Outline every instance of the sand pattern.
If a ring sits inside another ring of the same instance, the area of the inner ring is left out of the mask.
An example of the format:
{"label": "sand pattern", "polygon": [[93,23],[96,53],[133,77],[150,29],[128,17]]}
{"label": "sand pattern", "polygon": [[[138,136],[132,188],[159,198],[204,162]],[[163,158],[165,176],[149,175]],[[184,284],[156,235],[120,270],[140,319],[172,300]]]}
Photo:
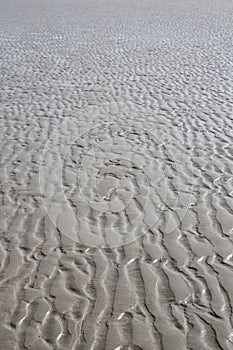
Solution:
{"label": "sand pattern", "polygon": [[232,67],[233,7],[231,1],[141,1],[129,2],[117,0],[111,1],[2,1],[0,5],[0,46],[2,69],[0,128],[0,349],[65,350],[231,350],[233,346],[233,73]]}

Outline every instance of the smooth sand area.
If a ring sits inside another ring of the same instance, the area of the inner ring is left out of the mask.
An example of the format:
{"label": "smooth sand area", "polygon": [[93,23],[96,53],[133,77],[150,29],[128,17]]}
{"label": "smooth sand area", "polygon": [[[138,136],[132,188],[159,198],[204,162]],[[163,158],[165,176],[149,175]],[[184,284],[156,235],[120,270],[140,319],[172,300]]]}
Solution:
{"label": "smooth sand area", "polygon": [[233,78],[233,2],[225,0],[206,1],[178,0],[91,0],[0,0],[1,103],[0,122],[0,350],[233,350]]}

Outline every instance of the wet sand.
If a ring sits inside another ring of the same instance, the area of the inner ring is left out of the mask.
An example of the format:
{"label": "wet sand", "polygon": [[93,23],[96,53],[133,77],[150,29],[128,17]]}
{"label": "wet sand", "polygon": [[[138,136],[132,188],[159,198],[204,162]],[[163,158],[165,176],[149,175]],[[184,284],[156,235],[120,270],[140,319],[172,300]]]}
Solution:
{"label": "wet sand", "polygon": [[225,0],[207,1],[106,1],[62,0],[48,1],[1,1],[0,8],[1,75],[0,148],[0,349],[65,350],[223,350],[233,350],[233,93],[232,47],[233,27],[233,3]]}

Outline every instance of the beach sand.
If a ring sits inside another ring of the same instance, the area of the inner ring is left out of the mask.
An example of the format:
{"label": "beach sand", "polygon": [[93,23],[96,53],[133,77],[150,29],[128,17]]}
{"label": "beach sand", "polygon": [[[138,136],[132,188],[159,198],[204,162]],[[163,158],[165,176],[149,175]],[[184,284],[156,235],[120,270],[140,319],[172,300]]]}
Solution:
{"label": "beach sand", "polygon": [[0,0],[1,97],[0,131],[0,349],[63,350],[233,350],[233,72],[232,68],[233,2],[225,0],[208,1],[92,0],[5,1]]}

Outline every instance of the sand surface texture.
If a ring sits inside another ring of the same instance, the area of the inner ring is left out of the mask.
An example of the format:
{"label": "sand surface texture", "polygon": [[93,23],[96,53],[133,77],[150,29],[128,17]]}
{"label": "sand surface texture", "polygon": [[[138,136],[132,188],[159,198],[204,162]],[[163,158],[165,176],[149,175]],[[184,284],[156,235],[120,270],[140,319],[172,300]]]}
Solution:
{"label": "sand surface texture", "polygon": [[233,2],[228,0],[204,1],[173,0],[164,1],[76,0],[8,1],[0,0],[1,98],[0,137],[0,349],[65,350],[229,350],[233,349],[233,103]]}

